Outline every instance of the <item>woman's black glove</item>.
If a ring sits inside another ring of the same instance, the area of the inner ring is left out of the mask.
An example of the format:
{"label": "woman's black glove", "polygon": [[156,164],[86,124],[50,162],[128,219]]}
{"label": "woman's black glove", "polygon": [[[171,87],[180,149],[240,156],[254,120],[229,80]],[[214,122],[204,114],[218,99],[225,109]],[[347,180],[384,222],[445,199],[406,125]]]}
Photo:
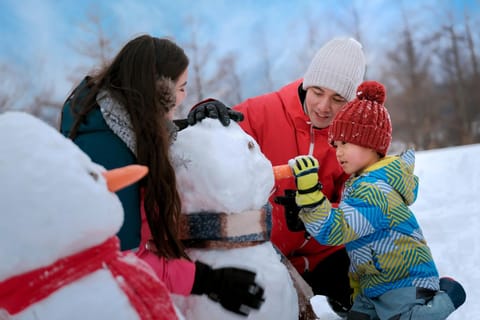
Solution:
{"label": "woman's black glove", "polygon": [[285,216],[288,229],[293,232],[304,231],[305,229],[304,223],[300,220],[299,215],[300,208],[297,205],[295,200],[296,194],[296,190],[286,189],[284,192],[284,196],[278,196],[274,198],[274,202],[281,205],[285,207]]}
{"label": "woman's black glove", "polygon": [[247,316],[252,309],[259,309],[264,301],[263,295],[265,290],[255,282],[255,273],[247,270],[231,267],[213,269],[209,266],[201,262],[197,261],[196,266],[195,278],[191,294],[205,294],[214,301],[219,303],[226,309],[240,315]]}
{"label": "woman's black glove", "polygon": [[214,99],[210,98],[202,101],[192,107],[187,117],[189,125],[193,125],[198,122],[199,122],[205,118],[210,118],[219,119],[223,126],[228,126],[231,120],[238,122],[242,121],[244,117],[242,113],[231,109],[224,105],[221,101]]}

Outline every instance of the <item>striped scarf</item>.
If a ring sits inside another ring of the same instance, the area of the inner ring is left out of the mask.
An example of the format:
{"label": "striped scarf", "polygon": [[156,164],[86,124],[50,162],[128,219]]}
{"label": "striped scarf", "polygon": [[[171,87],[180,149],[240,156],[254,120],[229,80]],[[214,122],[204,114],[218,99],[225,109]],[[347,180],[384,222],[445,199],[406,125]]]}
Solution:
{"label": "striped scarf", "polygon": [[271,206],[267,204],[259,210],[251,210],[238,213],[210,212],[203,212],[184,214],[181,217],[180,225],[181,227],[180,234],[185,246],[191,248],[236,248],[256,245],[270,240],[272,222],[271,221]]}

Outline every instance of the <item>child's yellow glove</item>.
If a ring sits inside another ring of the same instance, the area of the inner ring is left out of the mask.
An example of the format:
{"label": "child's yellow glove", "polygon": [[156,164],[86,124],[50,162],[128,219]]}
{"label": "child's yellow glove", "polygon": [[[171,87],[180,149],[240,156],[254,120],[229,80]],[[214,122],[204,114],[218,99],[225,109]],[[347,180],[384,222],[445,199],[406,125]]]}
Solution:
{"label": "child's yellow glove", "polygon": [[322,187],[318,180],[318,171],[319,167],[318,160],[311,156],[298,156],[295,158],[290,160],[289,165],[292,169],[295,179],[297,187],[296,202],[299,207],[312,207],[317,205],[324,201],[325,197],[321,191]]}
{"label": "child's yellow glove", "polygon": [[359,294],[361,290],[360,289],[360,283],[358,279],[353,279],[355,278],[351,275],[349,275],[349,280],[350,286],[353,290],[353,292],[351,296],[351,300],[353,304],[353,302],[358,294]]}

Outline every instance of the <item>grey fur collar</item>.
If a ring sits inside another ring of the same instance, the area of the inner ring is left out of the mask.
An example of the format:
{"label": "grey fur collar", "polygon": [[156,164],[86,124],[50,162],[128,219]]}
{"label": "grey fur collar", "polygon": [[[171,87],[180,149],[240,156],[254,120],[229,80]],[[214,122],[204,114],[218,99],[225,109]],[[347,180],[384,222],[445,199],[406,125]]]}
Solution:
{"label": "grey fur collar", "polygon": [[[127,146],[136,157],[137,155],[137,141],[131,121],[130,115],[123,105],[122,105],[112,97],[108,90],[103,89],[97,94],[96,101],[100,108],[102,115],[108,126]],[[157,88],[160,99],[160,104],[164,106],[166,112],[175,106],[175,85],[173,81],[165,77],[161,77],[157,84]],[[180,129],[171,121],[166,118],[165,123],[171,143],[176,139],[177,131]]]}
{"label": "grey fur collar", "polygon": [[131,121],[130,116],[125,108],[113,98],[107,90],[101,90],[97,95],[96,100],[99,106],[104,119],[109,127],[127,146],[135,156],[137,156],[136,147],[136,138]]}

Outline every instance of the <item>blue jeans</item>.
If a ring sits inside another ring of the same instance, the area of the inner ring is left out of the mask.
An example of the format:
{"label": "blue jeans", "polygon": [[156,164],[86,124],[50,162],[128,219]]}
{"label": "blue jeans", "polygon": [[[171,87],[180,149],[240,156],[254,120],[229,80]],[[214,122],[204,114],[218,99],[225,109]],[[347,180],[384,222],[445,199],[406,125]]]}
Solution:
{"label": "blue jeans", "polygon": [[441,291],[436,291],[413,287],[408,287],[391,290],[375,298],[369,298],[360,294],[355,299],[352,307],[346,319],[353,320],[413,320],[417,319],[426,320],[437,320],[446,319],[455,309],[453,303],[445,292]]}

